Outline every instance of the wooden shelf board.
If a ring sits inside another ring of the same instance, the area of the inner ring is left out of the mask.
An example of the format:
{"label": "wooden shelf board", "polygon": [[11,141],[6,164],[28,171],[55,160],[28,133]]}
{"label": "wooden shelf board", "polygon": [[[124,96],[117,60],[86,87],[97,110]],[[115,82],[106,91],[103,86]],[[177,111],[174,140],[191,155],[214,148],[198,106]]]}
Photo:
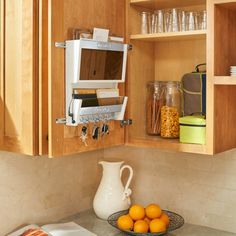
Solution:
{"label": "wooden shelf board", "polygon": [[214,84],[217,85],[236,85],[236,77],[234,76],[235,77],[231,76],[215,76],[214,79]]}
{"label": "wooden shelf board", "polygon": [[131,35],[130,38],[132,40],[151,41],[153,42],[158,41],[172,41],[181,40],[200,39],[205,39],[207,31],[205,30],[196,30],[194,31],[173,32],[165,33],[147,34],[139,34]]}
{"label": "wooden shelf board", "polygon": [[178,7],[194,6],[201,5],[206,5],[206,0],[130,0],[130,4],[133,5],[142,7],[147,8],[151,8],[160,9]]}
{"label": "wooden shelf board", "polygon": [[147,148],[158,148],[158,149],[174,151],[179,152],[193,153],[198,154],[202,154],[211,155],[211,153],[207,153],[207,150],[206,145],[188,144],[186,144],[180,143],[178,139],[163,139],[159,137],[152,137],[148,138],[137,138],[131,139],[127,142],[126,143],[127,146],[144,147]]}

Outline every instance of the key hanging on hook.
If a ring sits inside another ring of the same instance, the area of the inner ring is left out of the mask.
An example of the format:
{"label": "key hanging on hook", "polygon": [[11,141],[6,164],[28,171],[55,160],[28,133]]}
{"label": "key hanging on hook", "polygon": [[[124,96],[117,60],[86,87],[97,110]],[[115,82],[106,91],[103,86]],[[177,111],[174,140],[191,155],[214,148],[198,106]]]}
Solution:
{"label": "key hanging on hook", "polygon": [[82,129],[80,138],[86,147],[87,146],[88,146],[87,142],[86,141],[88,137],[87,131],[87,127],[85,126],[83,126]]}
{"label": "key hanging on hook", "polygon": [[104,123],[102,126],[102,135],[109,134],[109,127],[107,123]]}
{"label": "key hanging on hook", "polygon": [[105,125],[105,134],[107,134],[108,136],[109,132],[109,127],[107,123]]}
{"label": "key hanging on hook", "polygon": [[92,138],[97,140],[99,137],[99,127],[96,125],[94,125],[92,133]]}

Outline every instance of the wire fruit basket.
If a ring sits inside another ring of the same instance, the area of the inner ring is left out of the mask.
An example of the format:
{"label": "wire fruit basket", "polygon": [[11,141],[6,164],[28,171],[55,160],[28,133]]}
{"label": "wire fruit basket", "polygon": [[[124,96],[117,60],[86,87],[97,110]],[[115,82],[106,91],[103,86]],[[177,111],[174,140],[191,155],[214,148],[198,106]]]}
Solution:
{"label": "wire fruit basket", "polygon": [[124,230],[120,229],[117,225],[117,221],[120,216],[128,214],[129,211],[127,210],[123,210],[125,211],[120,211],[113,214],[108,217],[108,223],[119,230],[129,235],[138,236],[158,236],[163,235],[167,233],[177,229],[183,226],[184,224],[184,218],[176,213],[170,211],[164,210],[162,211],[165,213],[169,216],[170,220],[169,226],[168,227],[166,231],[157,233],[137,233],[132,231]]}

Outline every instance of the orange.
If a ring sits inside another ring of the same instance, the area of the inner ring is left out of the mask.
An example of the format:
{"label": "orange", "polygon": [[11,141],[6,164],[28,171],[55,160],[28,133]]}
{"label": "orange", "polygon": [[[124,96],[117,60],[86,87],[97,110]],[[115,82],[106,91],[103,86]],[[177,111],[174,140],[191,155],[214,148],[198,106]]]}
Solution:
{"label": "orange", "polygon": [[137,220],[134,224],[134,232],[141,233],[147,233],[149,229],[149,227],[146,221],[144,220]]}
{"label": "orange", "polygon": [[150,226],[150,232],[153,233],[157,233],[166,231],[166,226],[165,222],[164,222],[160,219],[153,219],[150,223],[149,228]]}
{"label": "orange", "polygon": [[120,216],[117,221],[117,224],[120,229],[125,230],[131,230],[133,229],[133,225],[134,225],[133,221],[129,215],[122,215],[124,216]]}
{"label": "orange", "polygon": [[145,209],[140,205],[136,205],[138,204],[131,206],[130,210],[129,208],[129,213],[130,217],[134,220],[140,220],[144,218],[145,216]]}
{"label": "orange", "polygon": [[167,227],[169,225],[170,221],[169,216],[167,214],[163,213],[162,214],[160,218],[166,225]]}
{"label": "orange", "polygon": [[144,221],[147,221],[145,222],[149,225],[151,221],[147,216],[146,218],[145,216]]}
{"label": "orange", "polygon": [[162,212],[161,207],[156,204],[151,204],[147,206],[145,210],[146,214],[147,217],[151,219],[159,218],[161,216]]}

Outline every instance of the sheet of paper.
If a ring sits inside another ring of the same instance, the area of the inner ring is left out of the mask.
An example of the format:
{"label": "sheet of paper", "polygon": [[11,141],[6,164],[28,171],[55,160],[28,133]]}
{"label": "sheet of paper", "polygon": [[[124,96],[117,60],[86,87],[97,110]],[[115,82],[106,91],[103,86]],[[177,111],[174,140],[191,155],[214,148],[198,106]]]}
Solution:
{"label": "sheet of paper", "polygon": [[96,90],[97,98],[108,98],[119,97],[119,89],[98,89]]}
{"label": "sheet of paper", "polygon": [[41,228],[37,225],[29,225],[27,226],[26,226],[18,230],[13,233],[6,235],[9,236],[18,236],[25,232],[26,230],[30,229],[34,228],[32,229],[36,229]]}
{"label": "sheet of paper", "polygon": [[93,40],[98,41],[104,42],[108,42],[109,32],[109,30],[107,29],[94,28],[93,33]]}
{"label": "sheet of paper", "polygon": [[69,223],[53,224],[45,225],[41,227],[44,230],[48,232],[53,236],[96,236],[95,234],[91,232],[77,224],[73,222],[67,222]]}

